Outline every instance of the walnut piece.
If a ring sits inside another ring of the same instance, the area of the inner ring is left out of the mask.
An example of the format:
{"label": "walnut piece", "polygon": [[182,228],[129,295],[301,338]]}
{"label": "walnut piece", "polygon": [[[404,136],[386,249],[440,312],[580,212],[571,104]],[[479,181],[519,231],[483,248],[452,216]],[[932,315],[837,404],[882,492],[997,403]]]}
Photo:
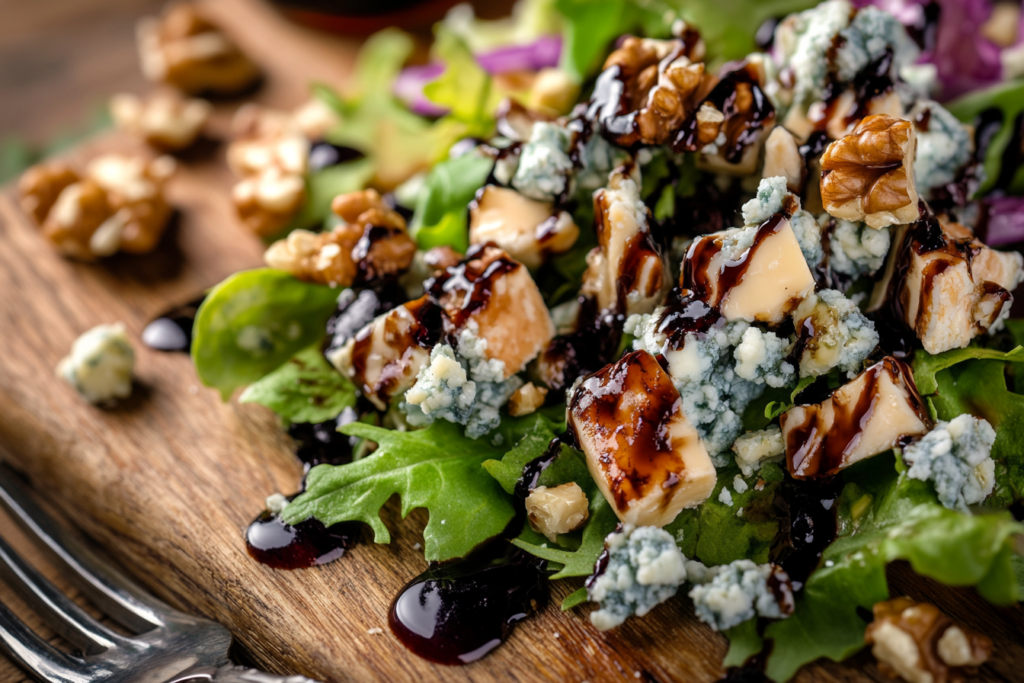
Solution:
{"label": "walnut piece", "polygon": [[884,115],[872,115],[862,120],[850,134],[830,144],[822,156],[821,196],[826,211],[834,217],[852,221],[863,221],[873,228],[879,229],[892,225],[912,222],[918,218],[918,194],[914,185],[913,167],[916,144],[916,135],[912,122]]}
{"label": "walnut piece", "polygon": [[527,515],[532,528],[554,542],[559,534],[569,533],[580,528],[589,517],[588,500],[586,495],[577,483],[571,482],[555,487],[538,486],[531,491],[525,502]]}
{"label": "walnut piece", "polygon": [[514,417],[518,417],[530,414],[543,406],[546,397],[548,393],[548,389],[542,387],[538,387],[531,382],[529,382],[515,391],[509,399],[508,404],[509,414]]}
{"label": "walnut piece", "polygon": [[798,195],[802,193],[807,171],[805,161],[800,153],[798,144],[792,133],[782,126],[774,128],[766,140],[764,165],[761,178],[785,177],[788,191]]}
{"label": "walnut piece", "polygon": [[876,603],[873,608],[874,620],[865,630],[865,642],[871,645],[881,671],[892,678],[901,677],[910,683],[950,683],[969,679],[974,668],[986,662],[992,652],[992,642],[988,637],[955,623],[932,604],[918,603],[906,597],[899,597],[892,600]]}
{"label": "walnut piece", "polygon": [[185,99],[163,91],[145,100],[131,94],[116,94],[110,101],[110,113],[118,127],[140,137],[149,145],[163,151],[178,151],[190,147],[198,138],[213,109],[209,102],[199,99]]}
{"label": "walnut piece", "polygon": [[703,52],[703,44],[698,38],[694,41],[648,39],[629,36],[607,59],[600,77],[592,107],[602,126],[618,145],[628,147],[638,143],[650,145],[665,144],[695,108],[693,100],[704,78]]}
{"label": "walnut piece", "polygon": [[152,161],[137,157],[106,155],[92,160],[87,167],[84,177],[64,162],[48,162],[32,168],[24,174],[19,184],[22,206],[41,227],[43,235],[64,254],[84,261],[111,255],[120,250],[132,253],[145,253],[156,247],[172,212],[164,197],[163,189],[175,166],[173,159],[164,156]]}
{"label": "walnut piece", "polygon": [[335,286],[351,286],[394,277],[409,267],[416,251],[416,245],[406,231],[405,221],[400,215],[386,207],[378,194],[373,189],[339,196],[335,200],[335,207],[346,221],[329,232],[315,233],[305,230],[295,230],[286,238],[275,242],[266,252],[264,258],[268,266],[291,273],[302,280]]}
{"label": "walnut piece", "polygon": [[149,80],[171,85],[189,93],[211,92],[221,94],[235,94],[253,85],[259,76],[258,68],[218,26],[204,17],[191,2],[172,5],[160,18],[151,17],[141,20],[137,27],[137,42],[142,71]]}

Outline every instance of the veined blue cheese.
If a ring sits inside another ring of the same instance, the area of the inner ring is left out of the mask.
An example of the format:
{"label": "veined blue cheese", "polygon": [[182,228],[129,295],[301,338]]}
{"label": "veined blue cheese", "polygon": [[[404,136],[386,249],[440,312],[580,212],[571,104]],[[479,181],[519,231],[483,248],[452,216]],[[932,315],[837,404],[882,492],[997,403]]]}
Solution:
{"label": "veined blue cheese", "polygon": [[56,374],[74,388],[85,400],[95,404],[126,398],[131,394],[135,355],[122,322],[109,325],[99,325],[86,332],[75,341],[70,354],[58,364]]}
{"label": "veined blue cheese", "polygon": [[994,463],[990,454],[996,435],[995,431],[987,421],[964,414],[948,422],[940,421],[923,437],[903,450],[903,459],[909,467],[907,475],[911,478],[933,483],[940,502],[947,508],[967,511],[967,506],[982,502],[993,491],[995,480]]}
{"label": "veined blue cheese", "polygon": [[555,123],[539,121],[534,123],[529,141],[523,145],[520,155],[518,167],[512,179],[512,186],[522,194],[533,199],[541,201],[552,201],[561,195],[572,193],[571,180],[575,165],[567,153],[571,142],[571,134],[563,127]]}
{"label": "veined blue cheese", "polygon": [[[771,564],[758,565],[749,560],[738,560],[726,565],[713,568],[708,572],[710,579],[705,583],[694,586],[688,594],[694,603],[697,616],[716,630],[726,630],[758,615],[763,617],[777,619],[787,617],[793,610],[792,590],[787,576]],[[776,596],[776,592],[767,582],[774,573],[781,600]]]}

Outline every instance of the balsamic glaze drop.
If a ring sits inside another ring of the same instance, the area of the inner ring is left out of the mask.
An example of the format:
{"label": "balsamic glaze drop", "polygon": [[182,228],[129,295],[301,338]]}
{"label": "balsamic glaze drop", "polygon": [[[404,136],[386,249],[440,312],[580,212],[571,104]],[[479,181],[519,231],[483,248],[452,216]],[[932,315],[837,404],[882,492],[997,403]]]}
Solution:
{"label": "balsamic glaze drop", "polygon": [[547,603],[548,595],[544,562],[500,541],[478,553],[456,563],[431,568],[407,584],[394,599],[389,612],[389,625],[396,637],[413,653],[427,660],[446,665],[463,665],[481,659],[508,638],[516,624]]}
{"label": "balsamic glaze drop", "polygon": [[337,428],[358,420],[360,416],[354,408],[347,408],[335,419],[320,423],[292,423],[288,429],[288,433],[297,443],[296,455],[304,464],[306,471],[319,464],[339,465],[351,462],[353,458],[353,450],[360,441],[357,437],[350,437],[339,432]]}
{"label": "balsamic glaze drop", "polygon": [[822,552],[837,536],[836,511],[838,499],[843,487],[842,474],[819,479],[796,480],[787,473],[779,489],[776,504],[780,512],[780,530],[769,555],[772,562],[781,566],[794,584],[794,590],[798,590],[820,563]]}
{"label": "balsamic glaze drop", "polygon": [[199,307],[205,299],[205,294],[183,305],[172,309],[154,318],[144,329],[141,336],[143,343],[149,347],[159,351],[174,352],[190,352],[194,320]]}
{"label": "balsamic glaze drop", "polygon": [[264,510],[247,528],[245,536],[248,554],[259,562],[273,568],[290,570],[325,564],[341,557],[345,552],[356,544],[361,532],[358,523],[350,522],[336,524],[328,527],[313,517],[293,526],[287,524],[277,515]]}

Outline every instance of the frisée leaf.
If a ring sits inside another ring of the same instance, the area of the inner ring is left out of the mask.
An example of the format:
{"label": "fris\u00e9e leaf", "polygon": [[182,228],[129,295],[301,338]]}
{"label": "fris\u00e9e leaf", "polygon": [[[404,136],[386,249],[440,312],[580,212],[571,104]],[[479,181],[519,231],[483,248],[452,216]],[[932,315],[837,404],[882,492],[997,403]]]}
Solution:
{"label": "fris\u00e9e leaf", "polygon": [[318,344],[301,351],[272,372],[248,387],[239,398],[240,403],[256,403],[266,406],[288,421],[304,423],[320,423],[335,418],[346,408],[355,407],[357,398],[355,386],[345,377],[325,361]]}

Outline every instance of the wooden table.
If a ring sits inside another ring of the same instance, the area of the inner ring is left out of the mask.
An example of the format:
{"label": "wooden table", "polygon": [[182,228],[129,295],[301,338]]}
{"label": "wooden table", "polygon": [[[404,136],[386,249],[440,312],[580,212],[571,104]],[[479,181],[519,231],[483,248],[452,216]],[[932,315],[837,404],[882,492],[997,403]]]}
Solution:
{"label": "wooden table", "polygon": [[[239,227],[226,198],[231,182],[220,147],[208,156],[185,163],[168,191],[181,217],[156,254],[134,258],[119,256],[94,265],[69,262],[53,253],[21,214],[10,190],[0,193],[0,381],[0,455],[24,471],[42,496],[156,593],[175,606],[213,617],[233,630],[244,657],[269,670],[304,673],[330,680],[379,681],[711,681],[718,678],[726,641],[695,620],[687,600],[676,599],[606,635],[589,626],[586,609],[559,615],[557,603],[580,582],[563,582],[553,590],[551,606],[519,627],[510,642],[479,663],[459,669],[432,665],[408,653],[387,631],[386,609],[397,590],[426,566],[413,546],[422,541],[424,513],[400,522],[394,500],[383,512],[394,539],[389,547],[365,543],[329,566],[293,572],[271,571],[247,558],[241,532],[270,492],[293,492],[302,471],[271,413],[257,406],[222,403],[215,391],[200,387],[187,356],[156,353],[138,345],[137,384],[132,399],[109,411],[88,406],[53,376],[53,368],[79,334],[97,323],[123,320],[134,339],[152,316],[240,269],[258,264],[263,246]],[[355,52],[353,44],[287,24],[257,0],[218,0],[207,4],[266,67],[268,79],[257,100],[285,108],[302,102],[308,80],[343,81]],[[994,637],[998,655],[977,680],[1020,681],[1024,670],[1024,613],[1018,609],[992,609],[971,590],[949,590],[918,578],[903,564],[890,568],[894,590],[937,603],[943,610]],[[121,0],[87,0],[112,18],[93,37],[77,36],[87,53],[101,46],[122,57],[107,62],[107,77],[87,77],[76,92],[89,95],[140,88],[131,47],[131,20],[141,5]],[[2,109],[3,123],[41,134],[67,117],[44,86],[30,85],[25,106]],[[20,12],[37,26],[58,26],[55,0],[36,0],[28,4],[0,5],[0,50],[31,55],[30,41],[11,32],[3,12]],[[882,681],[870,655],[864,652],[845,665],[824,662],[804,669],[799,681]],[[78,156],[134,144],[115,134],[93,141],[77,152]],[[35,627],[38,623],[2,584],[0,598]],[[59,83],[76,71],[79,58],[70,55],[52,78]],[[214,127],[224,131],[233,104],[219,104]],[[0,662],[0,682],[23,679],[8,662]],[[0,529],[23,549],[27,543],[0,518]],[[76,54],[68,46],[50,54]]]}

